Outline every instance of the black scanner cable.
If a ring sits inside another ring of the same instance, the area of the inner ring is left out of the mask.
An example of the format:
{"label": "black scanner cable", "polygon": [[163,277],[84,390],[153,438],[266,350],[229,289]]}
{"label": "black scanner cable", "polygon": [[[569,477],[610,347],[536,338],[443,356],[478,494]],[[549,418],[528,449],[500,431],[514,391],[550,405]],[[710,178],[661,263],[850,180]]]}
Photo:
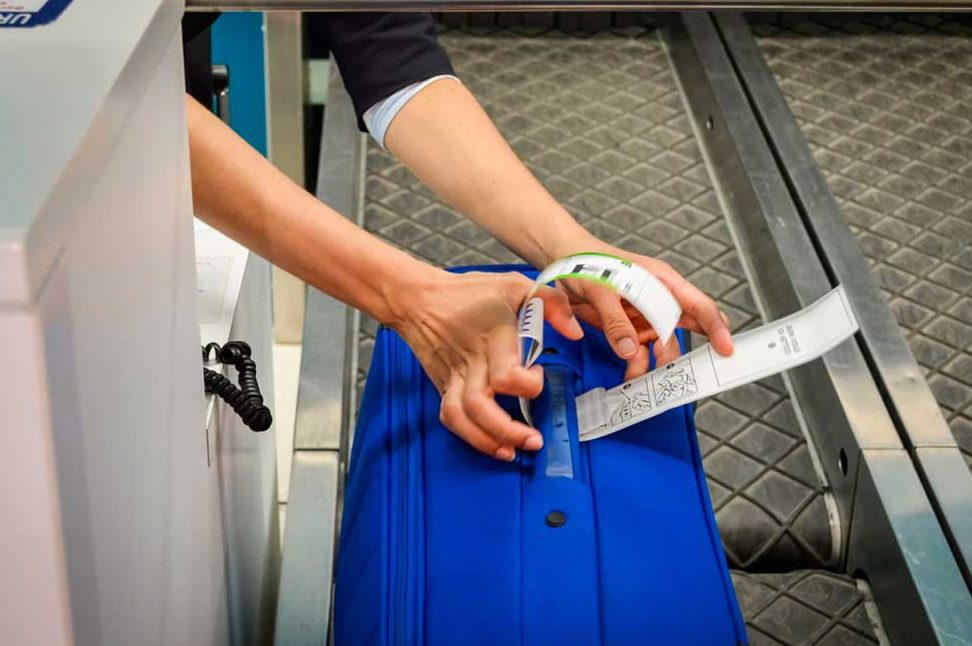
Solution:
{"label": "black scanner cable", "polygon": [[238,372],[239,388],[218,371],[203,367],[205,391],[208,394],[213,394],[227,403],[240,417],[246,426],[256,432],[266,431],[272,423],[272,413],[264,403],[256,377],[256,364],[251,357],[251,348],[247,343],[240,341],[231,341],[222,346],[216,343],[210,343],[202,348],[203,363],[209,363],[211,354],[220,363],[234,366]]}

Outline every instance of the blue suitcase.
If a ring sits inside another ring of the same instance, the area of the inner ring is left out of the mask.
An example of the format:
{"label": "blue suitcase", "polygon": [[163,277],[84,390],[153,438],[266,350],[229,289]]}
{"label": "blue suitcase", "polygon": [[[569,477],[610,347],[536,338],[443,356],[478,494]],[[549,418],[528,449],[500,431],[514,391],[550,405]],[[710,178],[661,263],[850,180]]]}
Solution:
{"label": "blue suitcase", "polygon": [[[358,645],[629,644],[714,645],[747,643],[708,494],[690,407],[675,409],[610,437],[578,444],[574,396],[596,386],[611,387],[622,381],[624,367],[598,332],[588,328],[582,342],[569,342],[548,328],[545,332],[544,391],[531,408],[535,423],[545,437],[545,446],[537,455],[519,454],[514,463],[504,463],[474,451],[439,423],[439,395],[406,344],[390,329],[379,330],[359,416],[346,491],[336,575],[334,626],[337,646]],[[512,414],[519,414],[515,399],[502,401]],[[491,267],[486,270],[523,270],[519,267]]]}

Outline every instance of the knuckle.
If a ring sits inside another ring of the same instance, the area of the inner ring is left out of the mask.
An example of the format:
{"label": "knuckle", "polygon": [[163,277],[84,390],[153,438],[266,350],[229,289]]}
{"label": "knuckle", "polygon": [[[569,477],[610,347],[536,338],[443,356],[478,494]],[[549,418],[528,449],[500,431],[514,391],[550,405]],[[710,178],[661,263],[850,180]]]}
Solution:
{"label": "knuckle", "polygon": [[503,424],[491,429],[490,434],[497,442],[500,446],[506,446],[515,444],[517,439],[509,424]]}
{"label": "knuckle", "polygon": [[607,315],[603,318],[603,331],[609,336],[619,336],[628,334],[631,327],[630,322],[625,314],[614,312]]}
{"label": "knuckle", "polygon": [[516,380],[511,371],[505,369],[490,376],[490,384],[496,391],[506,393],[510,390],[515,387]]}
{"label": "knuckle", "polygon": [[463,398],[464,409],[468,413],[470,417],[477,418],[481,418],[486,411],[487,405],[486,398],[480,394],[469,394]]}

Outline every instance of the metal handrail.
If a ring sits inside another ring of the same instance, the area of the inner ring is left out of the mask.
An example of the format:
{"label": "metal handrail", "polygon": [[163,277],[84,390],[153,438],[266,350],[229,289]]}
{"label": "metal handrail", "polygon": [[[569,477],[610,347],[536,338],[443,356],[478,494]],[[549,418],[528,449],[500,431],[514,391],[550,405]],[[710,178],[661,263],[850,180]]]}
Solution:
{"label": "metal handrail", "polygon": [[893,11],[966,11],[972,8],[972,0],[930,0],[926,2],[910,0],[747,0],[611,0],[604,2],[588,0],[186,0],[187,10],[195,11],[435,11],[661,11],[709,10],[808,11],[814,10]]}

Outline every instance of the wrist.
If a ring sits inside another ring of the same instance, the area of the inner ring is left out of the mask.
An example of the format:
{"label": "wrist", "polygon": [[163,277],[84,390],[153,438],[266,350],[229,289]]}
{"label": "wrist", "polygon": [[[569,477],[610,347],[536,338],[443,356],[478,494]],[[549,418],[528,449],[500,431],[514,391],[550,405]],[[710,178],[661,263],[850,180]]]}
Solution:
{"label": "wrist", "polygon": [[558,236],[549,247],[545,249],[545,256],[542,269],[554,261],[574,254],[588,252],[609,252],[614,248],[597,238],[581,226],[577,225],[576,229],[573,229]]}
{"label": "wrist", "polygon": [[381,323],[399,331],[404,323],[415,318],[416,312],[421,309],[421,295],[433,292],[452,277],[449,273],[441,269],[407,256],[408,260],[405,266],[397,267],[389,272],[389,279],[385,281],[379,291],[383,305],[382,310],[375,318]]}

